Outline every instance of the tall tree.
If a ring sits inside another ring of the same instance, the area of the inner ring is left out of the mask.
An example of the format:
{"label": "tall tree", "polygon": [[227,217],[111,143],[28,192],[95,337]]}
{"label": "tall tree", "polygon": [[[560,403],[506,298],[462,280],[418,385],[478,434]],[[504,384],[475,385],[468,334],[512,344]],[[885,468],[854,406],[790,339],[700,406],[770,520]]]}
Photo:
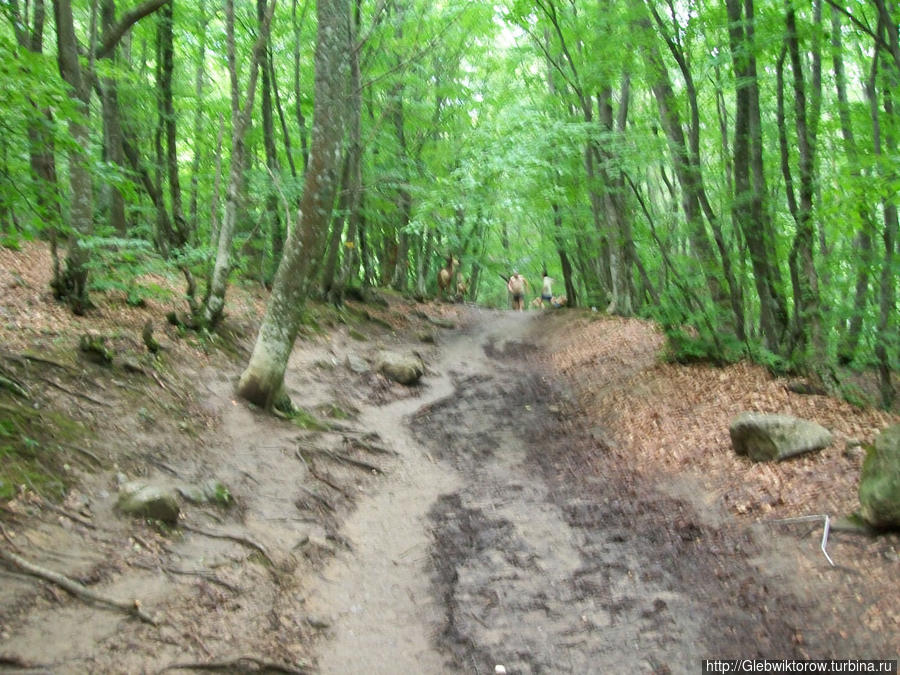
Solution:
{"label": "tall tree", "polygon": [[243,108],[240,107],[233,41],[233,23],[234,11],[233,0],[226,0],[227,19],[230,25],[229,66],[232,84],[232,109],[241,111],[233,119],[231,159],[226,197],[225,214],[219,233],[215,259],[202,308],[194,322],[206,327],[215,327],[222,317],[225,304],[225,295],[232,264],[232,244],[238,216],[238,210],[244,187],[245,138],[250,125],[259,71],[267,45],[271,23],[277,0],[272,1],[261,22],[258,37],[254,46],[249,72],[249,78]]}
{"label": "tall tree", "polygon": [[94,61],[110,53],[134,23],[157,10],[169,0],[148,0],[125,14],[105,35],[102,43],[90,45],[88,56],[88,68],[83,68],[80,59],[80,46],[75,31],[71,0],[53,0],[54,15],[57,31],[57,58],[62,79],[69,85],[72,99],[79,113],[69,119],[69,130],[74,142],[69,153],[69,175],[71,195],[68,220],[71,227],[64,270],[53,280],[53,289],[57,298],[65,300],[75,314],[83,314],[91,305],[88,292],[88,265],[89,255],[85,240],[93,233],[94,193],[90,168],[91,144],[89,126],[91,89]]}
{"label": "tall tree", "polygon": [[309,164],[306,172],[299,222],[287,240],[283,257],[277,271],[272,292],[250,361],[240,379],[238,390],[239,396],[268,409],[274,404],[284,406],[283,382],[285,369],[299,328],[301,313],[312,282],[311,269],[321,250],[322,241],[329,223],[338,179],[337,168],[345,127],[349,72],[348,53],[353,43],[349,0],[318,0],[317,5],[318,30],[315,63],[315,100]]}
{"label": "tall tree", "polygon": [[744,236],[748,246],[760,308],[760,326],[767,348],[776,352],[782,349],[787,327],[786,303],[783,296],[777,262],[774,256],[774,235],[767,204],[767,191],[763,158],[762,124],[756,58],[754,5],[752,0],[726,0],[729,33],[735,83],[734,162],[734,181],[733,220]]}

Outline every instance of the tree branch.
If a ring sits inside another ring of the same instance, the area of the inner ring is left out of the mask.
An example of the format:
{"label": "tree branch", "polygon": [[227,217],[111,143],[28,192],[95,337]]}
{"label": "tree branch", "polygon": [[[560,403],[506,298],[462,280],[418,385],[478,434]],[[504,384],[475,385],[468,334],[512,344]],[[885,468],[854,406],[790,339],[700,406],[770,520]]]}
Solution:
{"label": "tree branch", "polygon": [[129,11],[125,13],[119,22],[104,36],[103,41],[95,55],[96,59],[101,59],[110,56],[117,45],[124,35],[131,27],[134,24],[143,18],[151,14],[171,0],[146,0],[145,2]]}

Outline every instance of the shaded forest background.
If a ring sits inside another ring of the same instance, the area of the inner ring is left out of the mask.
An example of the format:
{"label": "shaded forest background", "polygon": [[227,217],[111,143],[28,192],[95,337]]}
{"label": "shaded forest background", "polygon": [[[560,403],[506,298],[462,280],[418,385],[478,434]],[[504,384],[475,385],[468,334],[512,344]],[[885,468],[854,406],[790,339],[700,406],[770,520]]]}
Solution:
{"label": "shaded forest background", "polygon": [[[505,307],[505,275],[518,268],[536,287],[545,268],[572,305],[656,319],[665,328],[676,358],[729,362],[748,356],[780,372],[802,372],[812,388],[853,397],[846,372],[876,369],[882,405],[892,405],[897,367],[898,105],[900,86],[900,5],[894,0],[723,0],[544,0],[499,2],[412,0],[239,1],[3,0],[0,33],[0,237],[9,248],[30,237],[48,240],[54,252],[53,293],[77,313],[89,312],[91,291],[119,289],[135,304],[153,288],[135,281],[150,271],[183,275],[185,298],[172,298],[173,320],[199,330],[214,330],[226,311],[228,282],[272,284],[274,296],[253,358],[279,351],[265,342],[266,325],[293,343],[295,319],[278,315],[279,302],[298,314],[309,297],[337,302],[377,285],[422,297],[437,293],[437,270],[454,255],[466,300]],[[261,397],[271,405],[284,367]]]}

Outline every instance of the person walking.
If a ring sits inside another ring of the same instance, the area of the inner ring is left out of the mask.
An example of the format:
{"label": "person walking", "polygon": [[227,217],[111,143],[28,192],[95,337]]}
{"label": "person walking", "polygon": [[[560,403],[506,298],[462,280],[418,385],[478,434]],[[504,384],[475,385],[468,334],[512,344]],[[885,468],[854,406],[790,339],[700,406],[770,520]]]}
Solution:
{"label": "person walking", "polygon": [[548,306],[552,307],[552,301],[553,297],[552,292],[552,284],[554,280],[548,276],[546,269],[543,272],[541,296],[541,307],[546,302]]}
{"label": "person walking", "polygon": [[514,270],[508,281],[507,286],[509,292],[512,298],[512,309],[519,311],[524,311],[524,300],[525,290],[528,285],[527,279],[520,275],[518,270]]}

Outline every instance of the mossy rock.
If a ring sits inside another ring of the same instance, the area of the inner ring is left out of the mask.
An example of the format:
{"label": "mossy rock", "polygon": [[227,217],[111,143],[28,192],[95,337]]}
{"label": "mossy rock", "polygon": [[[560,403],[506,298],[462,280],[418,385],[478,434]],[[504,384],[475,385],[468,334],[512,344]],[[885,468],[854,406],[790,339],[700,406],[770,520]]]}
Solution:
{"label": "mossy rock", "polygon": [[106,345],[106,337],[88,334],[82,334],[79,340],[79,348],[83,355],[90,361],[99,365],[107,366],[111,364],[113,360],[113,353]]}
{"label": "mossy rock", "polygon": [[861,471],[859,488],[860,514],[866,522],[874,528],[900,530],[900,423],[887,428],[881,432],[868,452]]}
{"label": "mossy rock", "polygon": [[153,519],[170,524],[177,523],[180,511],[175,491],[167,487],[135,481],[124,485],[117,503],[117,507],[121,512],[129,515]]}
{"label": "mossy rock", "polygon": [[380,354],[378,360],[377,370],[388,378],[401,384],[408,386],[416,384],[425,372],[425,367],[421,358],[415,354],[400,354],[385,351]]}

